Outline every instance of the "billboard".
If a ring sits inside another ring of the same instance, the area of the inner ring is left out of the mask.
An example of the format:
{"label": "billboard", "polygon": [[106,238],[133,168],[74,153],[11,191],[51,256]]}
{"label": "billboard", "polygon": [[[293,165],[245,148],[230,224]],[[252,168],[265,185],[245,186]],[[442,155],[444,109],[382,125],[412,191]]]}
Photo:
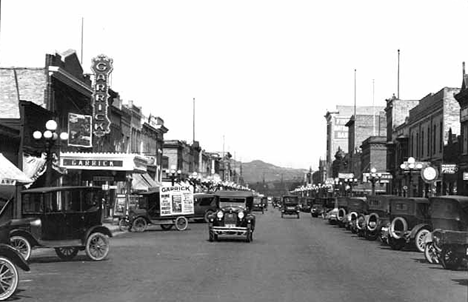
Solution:
{"label": "billboard", "polygon": [[190,186],[164,186],[160,188],[160,216],[187,215],[194,215],[194,205],[193,194]]}
{"label": "billboard", "polygon": [[69,137],[68,141],[68,145],[72,146],[85,147],[92,147],[92,117],[89,115],[84,115],[72,113],[68,113],[68,133]]}

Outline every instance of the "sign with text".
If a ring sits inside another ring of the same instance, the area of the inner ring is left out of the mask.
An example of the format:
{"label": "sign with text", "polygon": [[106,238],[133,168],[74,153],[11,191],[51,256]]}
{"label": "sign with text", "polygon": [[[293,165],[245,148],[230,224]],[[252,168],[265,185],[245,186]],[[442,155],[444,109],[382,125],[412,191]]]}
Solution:
{"label": "sign with text", "polygon": [[442,174],[455,174],[457,172],[458,168],[456,164],[442,164],[441,166],[441,170]]}
{"label": "sign with text", "polygon": [[92,59],[92,66],[91,68],[94,72],[95,78],[92,97],[93,115],[93,131],[94,135],[101,137],[110,132],[110,120],[108,116],[108,100],[109,96],[108,91],[108,82],[109,76],[113,69],[113,60],[104,55],[100,55]]}
{"label": "sign with text", "polygon": [[84,115],[72,113],[68,113],[68,132],[69,136],[68,141],[68,145],[72,146],[85,147],[92,147],[92,117],[89,115]]}
{"label": "sign with text", "polygon": [[160,216],[185,215],[194,215],[194,203],[193,194],[190,186],[164,186],[160,188]]}

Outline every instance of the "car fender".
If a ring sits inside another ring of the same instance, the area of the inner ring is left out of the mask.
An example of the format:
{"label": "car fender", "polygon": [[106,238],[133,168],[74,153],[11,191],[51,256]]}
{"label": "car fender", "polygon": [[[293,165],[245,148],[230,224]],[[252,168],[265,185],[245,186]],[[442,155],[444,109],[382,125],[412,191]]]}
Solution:
{"label": "car fender", "polygon": [[410,236],[409,234],[410,239],[414,239],[419,230],[423,229],[421,228],[426,228],[430,231],[432,231],[432,228],[430,224],[424,223],[423,224],[419,224],[414,227],[413,228],[410,233]]}
{"label": "car fender", "polygon": [[112,232],[106,227],[101,225],[97,225],[90,228],[89,228],[83,237],[82,240],[83,245],[86,245],[87,238],[93,233],[98,232],[102,233],[107,236],[112,237]]}
{"label": "car fender", "polygon": [[23,257],[17,250],[10,246],[5,244],[0,244],[0,257],[4,257],[9,259],[11,261],[17,266],[19,267],[25,271],[29,271],[30,269],[28,264]]}
{"label": "car fender", "polygon": [[19,236],[23,237],[27,240],[28,240],[32,247],[39,245],[40,245],[38,241],[36,239],[30,232],[20,229],[14,229],[10,231],[10,238],[14,236]]}

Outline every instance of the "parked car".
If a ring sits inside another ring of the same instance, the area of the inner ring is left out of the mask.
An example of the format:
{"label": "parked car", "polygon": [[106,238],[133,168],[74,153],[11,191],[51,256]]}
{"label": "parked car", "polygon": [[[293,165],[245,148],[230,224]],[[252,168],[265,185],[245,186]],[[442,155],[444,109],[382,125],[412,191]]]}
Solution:
{"label": "parked car", "polygon": [[344,223],[345,228],[352,231],[354,233],[358,233],[359,236],[364,236],[365,230],[365,216],[368,212],[368,205],[366,197],[347,197],[347,206],[348,212],[345,218]]}
{"label": "parked car", "polygon": [[457,269],[461,264],[463,259],[467,259],[468,243],[468,196],[462,196],[450,195],[448,196],[439,196],[430,198],[430,210],[431,224],[433,231],[426,241],[425,252],[425,258],[431,263],[441,263],[445,269]]}
{"label": "parked car", "polygon": [[337,223],[339,227],[344,227],[345,222],[347,213],[348,213],[348,198],[343,196],[341,196],[335,198],[335,208],[338,209],[337,218]]}
{"label": "parked car", "polygon": [[323,199],[316,198],[315,200],[314,198],[310,211],[312,217],[318,217],[322,215],[325,211],[325,208],[323,203]]}
{"label": "parked car", "polygon": [[209,216],[208,227],[209,225],[209,242],[218,241],[219,236],[244,236],[247,242],[251,242],[253,239],[253,235],[255,228],[256,219],[252,212],[254,196],[251,192],[245,191],[223,191],[215,192],[217,210]]}
{"label": "parked car", "polygon": [[429,210],[430,201],[426,198],[416,197],[415,198],[395,197],[390,200],[390,223],[388,240],[389,244],[392,249],[399,250],[412,243],[419,252],[424,252],[426,238],[430,233],[431,227],[430,223]]}
{"label": "parked car", "polygon": [[197,219],[202,219],[206,222],[208,222],[208,216],[216,211],[216,200],[214,194],[200,193],[195,193],[194,196],[194,218]]}
{"label": "parked car", "polygon": [[[369,215],[366,216],[366,223],[365,238],[369,240],[376,240],[381,234],[382,228],[384,228],[384,233],[388,230],[390,223],[389,215],[390,211],[390,199],[397,197],[394,195],[372,195],[367,197],[368,201],[368,209]],[[387,232],[385,238],[387,238],[388,232]]]}
{"label": "parked car", "polygon": [[21,253],[25,260],[30,259],[32,248],[54,248],[57,255],[64,260],[69,260],[75,257],[79,251],[84,250],[90,259],[97,261],[105,259],[109,251],[109,238],[113,235],[108,228],[102,225],[102,202],[104,194],[101,187],[79,186],[64,186],[62,187],[44,187],[25,190],[21,192],[22,198],[22,218],[13,220],[11,224],[10,239],[11,245]]}
{"label": "parked car", "polygon": [[313,202],[313,198],[311,197],[301,197],[300,200],[300,211],[308,213],[310,213]]}
{"label": "parked car", "polygon": [[281,209],[281,218],[284,218],[284,215],[296,215],[298,220],[300,218],[299,201],[299,197],[295,195],[286,195],[282,197],[282,205],[283,205]]}
{"label": "parked car", "polygon": [[[10,297],[16,292],[20,277],[17,267],[25,271],[29,271],[30,269],[28,264],[18,250],[10,246],[10,240],[11,220],[10,220],[0,226],[0,271],[1,275],[0,280],[1,285],[0,288],[0,301],[4,301]],[[10,199],[11,204],[13,199]]]}

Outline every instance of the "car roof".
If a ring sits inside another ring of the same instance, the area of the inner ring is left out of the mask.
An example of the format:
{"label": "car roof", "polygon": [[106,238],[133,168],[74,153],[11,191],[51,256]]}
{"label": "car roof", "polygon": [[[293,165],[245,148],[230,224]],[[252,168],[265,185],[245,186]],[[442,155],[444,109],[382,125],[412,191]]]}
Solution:
{"label": "car roof", "polygon": [[419,203],[428,204],[430,203],[428,198],[420,197],[396,197],[390,200],[393,201],[400,201],[398,202],[405,201]]}
{"label": "car roof", "polygon": [[76,189],[87,189],[98,190],[102,190],[102,187],[94,186],[61,186],[59,187],[42,187],[24,190],[20,193],[45,193],[57,191],[64,191]]}
{"label": "car roof", "polygon": [[453,200],[459,202],[463,208],[466,207],[468,207],[468,196],[452,195],[446,195],[444,196],[435,196],[430,198],[430,200],[434,199],[441,200]]}
{"label": "car roof", "polygon": [[215,196],[222,197],[252,197],[254,196],[252,192],[248,191],[234,191],[226,190],[222,190],[214,193]]}
{"label": "car roof", "polygon": [[214,194],[210,193],[194,193],[194,197],[211,197],[215,196]]}

